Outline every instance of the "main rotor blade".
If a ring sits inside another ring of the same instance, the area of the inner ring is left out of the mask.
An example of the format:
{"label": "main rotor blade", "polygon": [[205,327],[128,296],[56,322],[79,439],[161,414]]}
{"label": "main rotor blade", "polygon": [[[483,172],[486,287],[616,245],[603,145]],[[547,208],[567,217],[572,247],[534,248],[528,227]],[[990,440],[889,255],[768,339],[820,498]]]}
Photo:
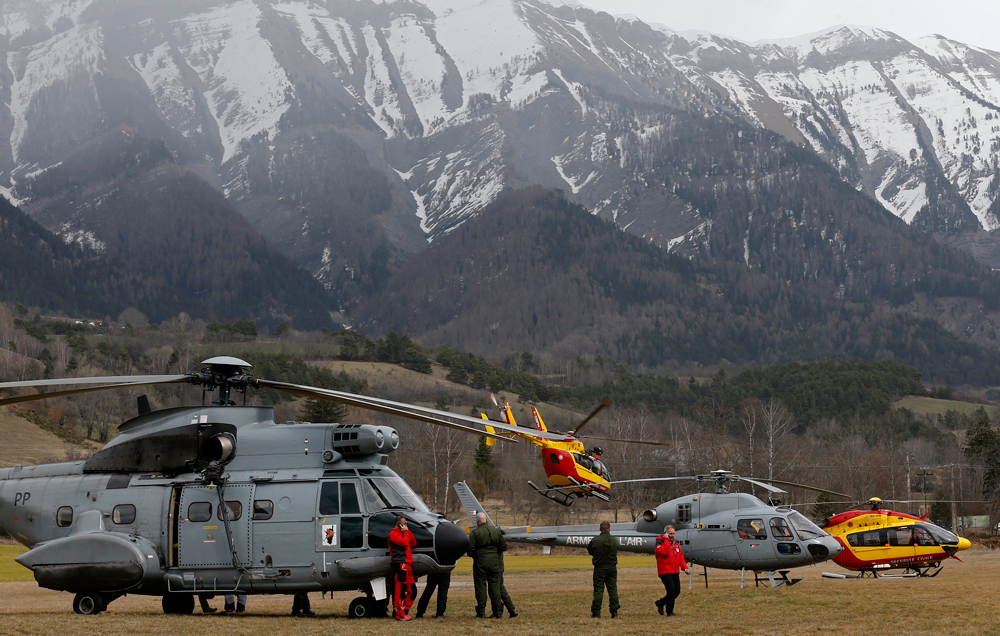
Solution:
{"label": "main rotor blade", "polygon": [[[769,483],[773,483],[793,487],[824,493],[835,496],[847,499],[851,499],[851,496],[846,494],[811,486],[785,481],[773,479],[755,478],[758,481],[765,481]],[[747,478],[740,478],[745,479],[750,480]]]}
{"label": "main rotor blade", "polygon": [[742,480],[760,487],[765,489],[773,493],[780,493],[787,494],[787,491],[770,485],[763,482],[748,478],[738,477],[738,479]]}
{"label": "main rotor blade", "polygon": [[[252,385],[269,388],[306,397],[325,399],[364,409],[376,411],[443,426],[479,435],[516,443],[518,441],[508,437],[489,433],[484,430],[464,424],[449,421],[441,418],[453,418],[477,424],[483,421],[467,416],[414,405],[338,391],[253,378],[248,382]],[[512,427],[492,421],[490,426],[505,431],[517,431],[519,427]]]}
{"label": "main rotor blade", "polygon": [[171,383],[181,380],[187,381],[189,375],[140,375],[138,376],[110,376],[75,378],[39,380],[34,380],[0,383],[0,389],[30,387],[88,384],[103,384],[121,382],[143,382],[151,384],[162,383]]}
{"label": "main rotor blade", "polygon": [[601,411],[610,404],[610,401],[605,400],[600,403],[584,420],[573,429],[573,434],[578,436],[579,431],[597,415]]}
{"label": "main rotor blade", "polygon": [[589,436],[584,436],[580,435],[576,437],[579,437],[583,439],[588,439],[606,441],[627,443],[651,445],[665,447],[672,446],[671,443],[651,441],[641,440],[635,440]]}
{"label": "main rotor blade", "polygon": [[[121,382],[114,384],[33,394],[0,399],[0,406],[79,394],[140,386],[185,383],[189,383],[189,376],[183,375],[181,376],[133,376],[131,377],[163,378],[169,379],[149,380],[134,382]],[[0,388],[12,384],[23,384],[21,383],[4,383]],[[85,378],[92,382],[94,378]],[[113,376],[119,378],[130,376]]]}

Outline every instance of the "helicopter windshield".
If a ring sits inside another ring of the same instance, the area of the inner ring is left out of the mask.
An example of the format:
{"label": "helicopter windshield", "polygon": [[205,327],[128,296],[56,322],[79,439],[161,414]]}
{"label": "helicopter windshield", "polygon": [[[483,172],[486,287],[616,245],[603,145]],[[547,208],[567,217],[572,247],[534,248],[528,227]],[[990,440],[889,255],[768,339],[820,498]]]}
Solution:
{"label": "helicopter windshield", "polygon": [[366,502],[370,512],[386,509],[408,509],[423,512],[430,512],[426,506],[400,477],[370,477],[363,480]]}
{"label": "helicopter windshield", "polygon": [[787,518],[797,533],[800,539],[804,541],[825,536],[825,532],[801,514],[797,512],[792,512]]}
{"label": "helicopter windshield", "polygon": [[918,524],[918,527],[930,532],[937,541],[939,543],[945,545],[958,543],[959,539],[955,534],[939,526],[928,523]]}

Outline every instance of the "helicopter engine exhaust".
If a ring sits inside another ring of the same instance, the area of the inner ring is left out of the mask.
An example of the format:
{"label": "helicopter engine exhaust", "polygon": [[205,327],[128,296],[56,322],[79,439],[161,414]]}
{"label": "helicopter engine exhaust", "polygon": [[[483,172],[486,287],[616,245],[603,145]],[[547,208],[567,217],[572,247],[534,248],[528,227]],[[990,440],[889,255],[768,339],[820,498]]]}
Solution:
{"label": "helicopter engine exhaust", "polygon": [[205,459],[210,462],[217,461],[221,463],[225,463],[232,459],[235,455],[235,441],[232,435],[228,433],[220,433],[208,439],[202,447],[202,452]]}
{"label": "helicopter engine exhaust", "polygon": [[642,513],[642,517],[644,521],[649,522],[654,522],[657,518],[657,513],[655,509],[648,509]]}

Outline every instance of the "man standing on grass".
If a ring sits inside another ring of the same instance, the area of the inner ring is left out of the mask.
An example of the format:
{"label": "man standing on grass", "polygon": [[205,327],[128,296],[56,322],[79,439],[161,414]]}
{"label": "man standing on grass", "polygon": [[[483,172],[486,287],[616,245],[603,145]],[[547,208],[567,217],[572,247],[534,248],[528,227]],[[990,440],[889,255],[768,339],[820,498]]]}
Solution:
{"label": "man standing on grass", "polygon": [[616,539],[610,535],[610,523],[606,521],[600,524],[600,534],[592,540],[588,546],[588,551],[592,558],[592,563],[594,567],[593,578],[593,599],[591,609],[593,618],[600,618],[605,586],[608,589],[610,618],[617,618],[620,606],[617,585],[617,561],[618,543]]}
{"label": "man standing on grass", "polygon": [[666,595],[655,603],[660,615],[674,616],[674,603],[680,592],[680,586],[679,571],[690,572],[679,543],[675,539],[675,530],[673,526],[667,526],[665,534],[657,539],[654,553],[656,558],[658,575],[666,590]]}
{"label": "man standing on grass", "polygon": [[470,534],[468,555],[473,558],[473,574],[476,602],[476,617],[485,619],[485,608],[488,595],[491,604],[492,614],[491,618],[501,618],[503,607],[500,591],[500,556],[507,546],[502,534],[499,530],[488,523],[486,514],[481,512],[476,515],[477,526]]}
{"label": "man standing on grass", "polygon": [[391,560],[390,564],[394,585],[394,616],[396,620],[408,621],[413,619],[408,614],[409,609],[413,605],[415,584],[412,572],[412,549],[417,543],[415,537],[408,529],[406,517],[396,516],[396,527],[389,533],[388,540]]}

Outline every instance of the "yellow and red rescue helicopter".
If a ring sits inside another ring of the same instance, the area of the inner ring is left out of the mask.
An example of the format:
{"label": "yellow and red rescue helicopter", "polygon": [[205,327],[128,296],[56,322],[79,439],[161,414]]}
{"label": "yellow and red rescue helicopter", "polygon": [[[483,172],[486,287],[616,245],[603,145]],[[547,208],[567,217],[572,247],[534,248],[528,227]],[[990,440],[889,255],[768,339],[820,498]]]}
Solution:
{"label": "yellow and red rescue helicopter", "polygon": [[[845,549],[832,560],[842,567],[857,572],[854,578],[869,576],[876,578],[892,570],[904,570],[891,576],[937,576],[943,560],[953,558],[960,560],[955,554],[970,547],[970,541],[926,520],[926,515],[919,517],[882,508],[884,501],[876,497],[867,502],[868,510],[851,510],[834,515],[822,524],[825,531],[836,538]],[[852,575],[823,573],[827,578],[848,578]]]}
{"label": "yellow and red rescue helicopter", "polygon": [[[533,434],[529,427],[521,427],[523,432],[498,431],[486,423],[487,432],[500,437],[517,436],[539,446],[544,469],[550,484],[547,488],[540,488],[529,480],[528,485],[538,493],[555,502],[565,506],[571,505],[574,499],[590,496],[609,501],[611,476],[606,466],[600,459],[603,452],[600,447],[586,448],[580,438],[608,441],[664,446],[671,446],[667,443],[639,440],[615,439],[580,435],[580,430],[611,402],[603,401],[582,421],[572,430],[566,433],[549,431],[536,407],[531,407],[536,431],[553,432],[562,435],[563,439],[554,440]],[[504,424],[518,427],[508,401],[502,406],[498,403],[495,396],[490,397],[500,411]],[[495,438],[486,438],[486,445],[494,446]],[[489,420],[486,414],[481,414],[483,419]]]}

